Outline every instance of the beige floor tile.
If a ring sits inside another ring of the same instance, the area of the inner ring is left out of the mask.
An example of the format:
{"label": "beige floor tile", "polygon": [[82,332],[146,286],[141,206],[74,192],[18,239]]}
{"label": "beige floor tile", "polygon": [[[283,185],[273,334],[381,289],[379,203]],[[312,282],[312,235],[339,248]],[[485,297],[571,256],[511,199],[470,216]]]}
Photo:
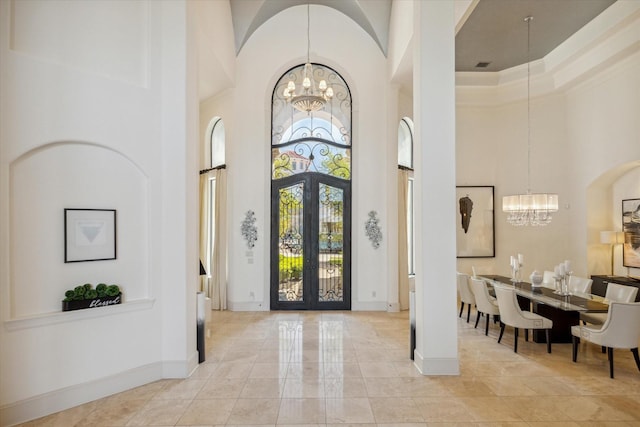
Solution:
{"label": "beige floor tile", "polygon": [[280,399],[259,399],[253,398],[249,399],[240,398],[236,402],[227,421],[227,424],[235,425],[262,424],[275,424],[277,420],[280,403]]}
{"label": "beige floor tile", "polygon": [[285,380],[276,378],[249,378],[246,382],[240,394],[240,397],[245,398],[281,398],[283,393]]}
{"label": "beige floor tile", "polygon": [[361,378],[362,374],[360,370],[360,365],[357,363],[324,363],[324,378]]}
{"label": "beige floor tile", "polygon": [[182,417],[174,424],[181,426],[208,425],[226,424],[237,399],[196,399],[190,404]]}
{"label": "beige floor tile", "polygon": [[288,364],[286,363],[280,363],[256,362],[253,366],[248,376],[250,378],[284,378],[287,376]]}
{"label": "beige floor tile", "polygon": [[410,423],[423,422],[424,420],[413,398],[406,398],[371,398],[369,399],[376,423]]}
{"label": "beige floor tile", "polygon": [[284,388],[283,397],[288,398],[322,398],[325,396],[324,391],[324,379],[320,378],[295,378],[286,378]]}
{"label": "beige floor tile", "polygon": [[337,398],[360,397],[367,397],[368,395],[364,380],[361,378],[328,378],[324,380],[325,384],[325,398]]}
{"label": "beige floor tile", "polygon": [[277,424],[325,424],[326,420],[325,409],[325,399],[309,399],[303,398],[299,399],[283,398],[280,405]]}
{"label": "beige floor tile", "polygon": [[422,417],[427,423],[436,422],[473,422],[478,421],[473,417],[472,413],[460,398],[452,397],[424,397],[422,398],[414,398],[414,402],[419,409]]}
{"label": "beige floor tile", "polygon": [[339,423],[341,424],[348,423],[360,424],[361,423],[374,423],[375,421],[371,407],[368,398],[343,398],[341,399],[326,399],[326,423]]}
{"label": "beige floor tile", "polygon": [[175,425],[180,419],[190,405],[190,400],[150,400],[127,422],[126,426],[141,426],[164,425]]}
{"label": "beige floor tile", "polygon": [[247,380],[235,378],[221,378],[219,379],[212,379],[207,381],[196,396],[195,398],[200,399],[229,398],[238,398],[245,385]]}

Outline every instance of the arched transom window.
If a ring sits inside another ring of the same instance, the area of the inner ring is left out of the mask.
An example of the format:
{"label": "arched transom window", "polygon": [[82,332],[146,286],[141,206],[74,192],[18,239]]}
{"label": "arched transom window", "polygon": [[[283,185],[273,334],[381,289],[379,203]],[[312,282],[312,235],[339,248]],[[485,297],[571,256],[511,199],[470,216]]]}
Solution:
{"label": "arched transom window", "polygon": [[316,81],[325,80],[334,93],[333,98],[320,110],[309,113],[299,111],[292,107],[283,95],[289,81],[293,81],[300,87],[304,65],[292,68],[281,77],[275,86],[272,98],[272,179],[278,179],[305,172],[315,172],[334,176],[347,180],[351,179],[351,95],[346,83],[337,72],[330,68],[319,64],[313,64],[313,76]]}

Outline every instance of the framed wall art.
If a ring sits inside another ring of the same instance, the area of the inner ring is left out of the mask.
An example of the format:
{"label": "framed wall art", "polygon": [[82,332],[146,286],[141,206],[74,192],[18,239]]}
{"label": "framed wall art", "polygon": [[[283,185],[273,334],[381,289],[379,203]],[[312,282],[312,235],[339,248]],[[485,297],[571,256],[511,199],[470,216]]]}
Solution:
{"label": "framed wall art", "polygon": [[640,268],[640,199],[627,199],[622,201],[622,229],[624,233],[623,256],[623,266],[627,267]]}
{"label": "framed wall art", "polygon": [[495,257],[494,199],[494,186],[456,186],[456,253],[458,258],[474,258]]}
{"label": "framed wall art", "polygon": [[112,209],[64,209],[65,263],[89,261],[111,260],[116,259],[116,210]]}

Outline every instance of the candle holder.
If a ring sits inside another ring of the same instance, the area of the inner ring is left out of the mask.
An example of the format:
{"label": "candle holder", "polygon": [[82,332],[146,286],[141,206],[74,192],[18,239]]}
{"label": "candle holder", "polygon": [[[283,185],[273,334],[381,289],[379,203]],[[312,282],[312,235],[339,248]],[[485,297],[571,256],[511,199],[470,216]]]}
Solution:
{"label": "candle holder", "polygon": [[555,293],[562,296],[570,296],[571,294],[569,287],[570,279],[572,272],[565,272],[565,275],[554,276],[555,282]]}

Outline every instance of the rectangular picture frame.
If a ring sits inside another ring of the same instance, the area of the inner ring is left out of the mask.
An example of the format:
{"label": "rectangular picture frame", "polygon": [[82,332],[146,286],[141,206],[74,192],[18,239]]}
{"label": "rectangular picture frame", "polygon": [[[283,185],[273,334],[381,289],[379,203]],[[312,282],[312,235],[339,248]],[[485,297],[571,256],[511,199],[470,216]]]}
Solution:
{"label": "rectangular picture frame", "polygon": [[456,186],[456,252],[457,258],[490,258],[495,257],[495,223],[494,200],[494,186]]}
{"label": "rectangular picture frame", "polygon": [[622,229],[624,234],[623,255],[623,267],[640,268],[640,199],[626,199],[622,201]]}
{"label": "rectangular picture frame", "polygon": [[116,259],[116,209],[94,209],[64,208],[64,263],[111,260]]}

